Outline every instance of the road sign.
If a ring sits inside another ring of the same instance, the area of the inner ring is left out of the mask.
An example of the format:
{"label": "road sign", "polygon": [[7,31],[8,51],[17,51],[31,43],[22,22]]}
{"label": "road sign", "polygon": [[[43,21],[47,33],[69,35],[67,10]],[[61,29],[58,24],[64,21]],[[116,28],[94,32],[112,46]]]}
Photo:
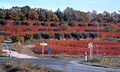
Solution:
{"label": "road sign", "polygon": [[93,43],[91,42],[88,43],[88,48],[93,48]]}
{"label": "road sign", "polygon": [[39,44],[42,46],[47,46],[48,44],[43,42]]}
{"label": "road sign", "polygon": [[11,44],[7,43],[3,43],[3,47],[7,48],[11,46]]}
{"label": "road sign", "polygon": [[52,48],[48,48],[48,54],[51,54]]}

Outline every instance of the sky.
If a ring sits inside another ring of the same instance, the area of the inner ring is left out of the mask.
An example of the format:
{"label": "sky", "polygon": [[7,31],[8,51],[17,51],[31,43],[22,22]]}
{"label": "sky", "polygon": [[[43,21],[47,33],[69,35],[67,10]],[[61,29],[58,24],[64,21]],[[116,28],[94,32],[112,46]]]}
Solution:
{"label": "sky", "polygon": [[29,6],[32,8],[43,8],[48,9],[54,11],[56,11],[59,7],[62,11],[67,7],[72,7],[74,9],[87,12],[87,11],[91,11],[96,10],[97,12],[101,12],[105,11],[112,12],[116,11],[117,13],[120,9],[120,0],[0,0],[0,8],[4,8],[6,9],[10,8],[14,6],[20,6],[20,7],[28,5]]}

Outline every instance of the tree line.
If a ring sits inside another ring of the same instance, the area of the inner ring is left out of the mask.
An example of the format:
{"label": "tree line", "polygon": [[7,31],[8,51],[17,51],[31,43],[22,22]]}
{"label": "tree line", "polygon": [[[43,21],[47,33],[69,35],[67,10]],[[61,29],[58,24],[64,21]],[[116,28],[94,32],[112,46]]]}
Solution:
{"label": "tree line", "polygon": [[37,39],[35,40],[44,39],[59,39],[57,40],[66,39],[66,40],[73,39],[79,40],[82,39],[90,38],[94,39],[98,37],[98,33],[82,33],[76,32],[66,33],[58,32],[54,33],[54,35],[49,34],[51,33],[42,33],[42,32],[38,34],[32,34],[34,35],[27,34],[23,36],[15,35],[11,35],[11,37],[10,37],[13,42],[21,41],[22,43],[32,39]]}
{"label": "tree line", "polygon": [[21,7],[16,6],[14,7],[13,7],[9,9],[1,9],[0,7],[0,19],[4,19],[8,20],[6,19],[19,20],[27,20],[29,19],[34,20],[49,21],[70,21],[75,20],[73,21],[89,22],[95,22],[93,21],[102,22],[120,22],[120,14],[116,12],[108,13],[110,12],[105,11],[102,13],[97,13],[97,11],[93,10],[93,12],[83,12],[79,10],[75,10],[72,8],[68,7],[63,11],[62,12],[59,8],[55,11],[57,12],[54,12],[51,10],[39,8],[30,8],[29,6],[25,6]]}

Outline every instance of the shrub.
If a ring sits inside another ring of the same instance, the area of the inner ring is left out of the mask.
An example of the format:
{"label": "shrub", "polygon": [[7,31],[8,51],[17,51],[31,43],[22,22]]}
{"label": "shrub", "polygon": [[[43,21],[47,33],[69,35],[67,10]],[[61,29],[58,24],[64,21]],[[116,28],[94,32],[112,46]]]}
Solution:
{"label": "shrub", "polygon": [[28,26],[31,24],[27,23],[29,22],[23,21],[22,20],[21,25]]}
{"label": "shrub", "polygon": [[25,28],[24,31],[33,31],[33,29],[31,28]]}
{"label": "shrub", "polygon": [[71,35],[72,37],[77,39],[78,40],[81,38],[83,38],[83,35],[80,33],[73,32],[72,34],[71,32]]}
{"label": "shrub", "polygon": [[40,26],[41,24],[37,21],[36,21],[32,24],[35,26]]}
{"label": "shrub", "polygon": [[46,29],[45,28],[42,28],[38,29],[38,31],[46,31]]}
{"label": "shrub", "polygon": [[21,21],[15,21],[13,24],[13,26],[16,25],[21,25]]}
{"label": "shrub", "polygon": [[49,39],[53,37],[49,34],[47,33],[41,33],[42,38],[45,39]]}
{"label": "shrub", "polygon": [[88,26],[97,26],[97,24],[88,24]]}
{"label": "shrub", "polygon": [[72,27],[76,25],[72,22],[71,22],[67,24]]}
{"label": "shrub", "polygon": [[57,26],[59,25],[55,23],[51,23],[50,26]]}
{"label": "shrub", "polygon": [[85,24],[78,24],[78,26],[88,26]]}
{"label": "shrub", "polygon": [[112,25],[107,25],[106,27],[105,25],[105,29],[107,32],[111,32],[115,31],[115,27]]}
{"label": "shrub", "polygon": [[33,38],[36,39],[40,39],[41,38],[41,34],[33,34]]}
{"label": "shrub", "polygon": [[62,29],[58,28],[52,28],[53,31],[62,31]]}
{"label": "shrub", "polygon": [[7,21],[3,19],[0,20],[0,25],[2,26],[7,24]]}
{"label": "shrub", "polygon": [[55,33],[55,38],[59,40],[61,39],[62,35],[61,33]]}
{"label": "shrub", "polygon": [[45,22],[41,23],[42,26],[47,26],[50,25]]}
{"label": "shrub", "polygon": [[58,25],[60,26],[64,26],[65,24],[65,22],[62,22]]}
{"label": "shrub", "polygon": [[69,34],[65,33],[64,36],[67,40],[68,39],[72,38],[71,34]]}
{"label": "shrub", "polygon": [[17,42],[18,40],[17,36],[13,35],[12,37],[11,35],[12,42]]}

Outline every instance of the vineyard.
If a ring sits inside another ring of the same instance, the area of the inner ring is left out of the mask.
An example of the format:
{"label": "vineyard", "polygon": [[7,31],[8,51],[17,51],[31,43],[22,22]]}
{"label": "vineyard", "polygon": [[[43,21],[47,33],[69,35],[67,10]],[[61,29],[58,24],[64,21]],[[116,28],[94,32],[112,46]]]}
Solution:
{"label": "vineyard", "polygon": [[[41,25],[39,26],[35,26],[33,21],[27,21],[25,22],[31,25],[12,25],[15,24],[15,21],[8,20],[8,23],[0,28],[1,32],[2,33],[6,35],[11,36],[15,35],[23,37],[27,34],[31,36],[29,37],[34,37],[31,39],[35,39],[34,38],[41,41],[44,39],[45,42],[48,43],[48,46],[45,47],[45,53],[48,54],[48,48],[52,48],[52,50],[51,54],[60,54],[77,55],[84,55],[86,51],[89,55],[89,52],[88,43],[91,42],[93,43],[93,54],[96,55],[96,54],[103,55],[112,56],[110,55],[119,56],[120,54],[120,42],[112,41],[105,41],[104,38],[109,37],[114,38],[118,38],[120,37],[120,33],[116,31],[120,31],[119,26],[119,24],[105,23],[100,23],[99,26],[94,25],[96,24],[90,23],[84,23],[84,24],[80,22],[73,22],[71,23],[75,26],[71,26],[68,24],[72,22],[65,22],[65,25],[61,26],[61,22],[46,22],[47,25],[43,26],[42,23],[44,22],[39,21],[39,22]],[[38,44],[41,42],[37,41],[39,42],[35,42],[35,48],[33,48],[33,52],[39,54],[41,54],[42,49],[40,45]],[[106,29],[106,25],[108,26],[110,25],[115,26],[115,30],[111,31],[107,31]],[[48,36],[46,35],[47,33],[48,35]],[[50,38],[49,36],[50,34]],[[102,25],[103,24],[105,25]],[[62,35],[59,35],[60,34]]]}
{"label": "vineyard", "polygon": [[27,43],[29,41],[33,41],[36,46],[36,47],[32,49],[35,53],[40,54],[41,52],[41,46],[38,44],[42,41],[44,41],[49,44],[45,48],[45,52],[47,55],[48,51],[47,53],[48,48],[52,48],[52,50],[51,54],[59,54],[78,55],[84,55],[86,51],[89,55],[89,52],[88,43],[91,42],[93,43],[93,54],[107,55],[111,55],[120,56],[120,19],[119,21],[120,14],[118,13],[110,13],[106,12],[99,14],[90,13],[82,12],[78,10],[75,10],[71,8],[67,7],[63,12],[58,9],[56,12],[54,12],[44,9],[33,9],[28,6],[23,6],[25,7],[13,7],[13,8],[6,10],[8,9],[3,10],[2,8],[0,11],[0,38],[1,42],[4,40],[11,39],[13,43],[14,42],[20,42],[23,44]]}
{"label": "vineyard", "polygon": [[[88,40],[79,40],[81,41],[75,40],[67,40],[69,41],[63,40],[59,40],[61,41],[55,40],[47,40],[44,42],[48,43],[48,46],[45,47],[45,51],[46,55],[48,53],[47,50],[48,48],[52,48],[52,50],[51,54],[62,54],[77,55],[84,55],[86,51],[89,55],[89,50],[88,45],[89,41]],[[120,43],[118,42],[107,42],[101,41],[100,41],[93,40],[89,42],[91,42],[95,45],[92,46],[94,46],[93,50],[93,54],[96,55],[96,54],[103,55],[112,56],[110,55],[114,56],[112,55],[117,56],[119,56],[120,54]],[[41,52],[42,47],[39,45],[39,41],[37,44],[36,42],[36,48],[33,49],[34,52],[40,54]]]}

